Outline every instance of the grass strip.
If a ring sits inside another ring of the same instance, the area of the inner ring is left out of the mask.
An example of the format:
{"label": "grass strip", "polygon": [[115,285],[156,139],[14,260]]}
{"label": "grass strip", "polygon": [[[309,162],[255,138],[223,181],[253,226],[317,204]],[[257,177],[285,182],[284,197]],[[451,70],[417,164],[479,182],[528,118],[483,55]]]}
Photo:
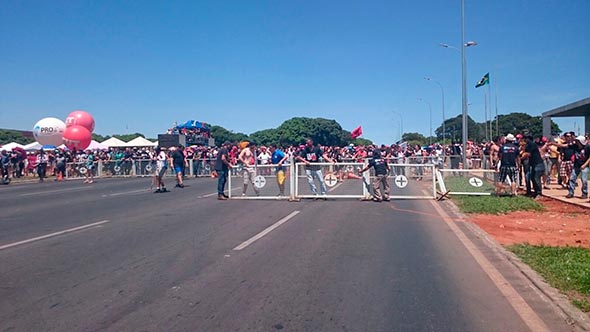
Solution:
{"label": "grass strip", "polygon": [[541,204],[530,198],[522,196],[510,197],[486,196],[466,196],[456,195],[451,198],[464,213],[500,214],[503,214],[515,211],[541,211],[545,208]]}
{"label": "grass strip", "polygon": [[590,249],[575,247],[559,247],[535,246],[524,244],[519,244],[506,247],[511,251],[517,255],[520,259],[540,274],[552,286],[558,289],[568,296],[574,305],[585,312],[590,312]]}

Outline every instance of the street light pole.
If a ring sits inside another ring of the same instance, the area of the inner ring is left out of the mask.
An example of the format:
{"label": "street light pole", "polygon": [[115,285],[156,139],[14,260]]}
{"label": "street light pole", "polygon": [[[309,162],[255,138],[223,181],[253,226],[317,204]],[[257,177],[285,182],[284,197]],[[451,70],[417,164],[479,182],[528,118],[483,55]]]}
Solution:
{"label": "street light pole", "polygon": [[432,143],[432,109],[431,104],[427,101],[421,98],[418,98],[419,101],[422,101],[429,105],[429,110],[430,128],[429,141],[429,145],[433,144]]}
{"label": "street light pole", "polygon": [[446,122],[445,115],[445,98],[444,89],[441,83],[436,80],[433,80],[433,79],[429,77],[425,77],[426,80],[431,81],[435,83],[439,86],[441,90],[442,100],[442,117],[443,121],[442,125],[443,133],[443,144],[446,137],[446,127],[445,120]]}
{"label": "street light pole", "polygon": [[465,53],[466,49],[465,36],[465,0],[461,0],[461,51],[462,73],[462,140],[463,140],[462,144],[463,152],[462,150],[463,169],[467,168],[467,160],[466,156],[467,150],[468,128],[468,108],[467,104],[466,73],[466,62]]}

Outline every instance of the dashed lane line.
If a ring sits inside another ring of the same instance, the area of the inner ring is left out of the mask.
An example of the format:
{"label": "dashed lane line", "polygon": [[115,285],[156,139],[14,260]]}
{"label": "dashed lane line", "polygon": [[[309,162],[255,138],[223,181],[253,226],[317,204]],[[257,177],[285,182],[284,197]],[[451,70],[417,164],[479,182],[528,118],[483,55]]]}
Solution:
{"label": "dashed lane line", "polygon": [[82,230],[87,229],[92,227],[96,227],[111,222],[108,220],[101,221],[85,225],[64,230],[41,236],[29,239],[8,244],[0,246],[0,250],[2,250],[14,247],[21,245],[30,243],[50,238]]}
{"label": "dashed lane line", "polygon": [[295,216],[301,212],[297,210],[296,210],[267,228],[249,239],[245,241],[233,249],[235,251],[239,251],[244,249],[256,241],[260,239],[291,219]]}

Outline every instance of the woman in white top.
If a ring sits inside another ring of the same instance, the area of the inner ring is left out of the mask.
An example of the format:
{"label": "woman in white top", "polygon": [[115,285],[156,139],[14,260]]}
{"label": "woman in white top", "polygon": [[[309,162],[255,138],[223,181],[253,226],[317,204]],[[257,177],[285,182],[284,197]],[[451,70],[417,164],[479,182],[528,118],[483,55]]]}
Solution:
{"label": "woman in white top", "polygon": [[168,157],[165,151],[160,148],[161,147],[156,147],[155,152],[156,165],[155,180],[157,188],[155,193],[161,193],[167,191],[165,187],[163,180],[163,176],[167,170],[168,166],[168,162],[167,161]]}

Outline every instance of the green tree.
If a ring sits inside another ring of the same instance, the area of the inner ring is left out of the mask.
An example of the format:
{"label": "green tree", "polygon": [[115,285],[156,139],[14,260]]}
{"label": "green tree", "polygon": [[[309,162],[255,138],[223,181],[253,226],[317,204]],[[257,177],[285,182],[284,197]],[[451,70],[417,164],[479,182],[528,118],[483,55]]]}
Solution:
{"label": "green tree", "polygon": [[260,145],[265,145],[278,144],[279,142],[279,133],[277,129],[267,129],[259,131],[258,131],[249,135],[249,139],[254,142],[255,142]]}
{"label": "green tree", "polygon": [[408,133],[404,133],[402,136],[402,141],[406,142],[410,145],[423,145],[427,143],[427,138],[423,135],[419,133],[415,132],[412,132]]}
{"label": "green tree", "polygon": [[[541,136],[543,132],[542,116],[531,116],[525,113],[512,113],[498,116],[499,130],[499,135],[505,135],[509,133],[516,134],[520,133],[523,134],[528,133],[534,136]],[[561,132],[560,128],[553,120],[551,123],[551,131]]]}
{"label": "green tree", "polygon": [[23,145],[28,144],[34,142],[34,139],[30,137],[23,136],[21,132],[16,130],[0,129],[0,144],[7,144],[13,142],[15,142]]}
{"label": "green tree", "polygon": [[241,133],[235,133],[224,128],[220,126],[214,125],[210,129],[211,137],[215,139],[217,145],[221,145],[223,142],[228,141],[236,143],[241,141],[248,140],[248,135]]}

